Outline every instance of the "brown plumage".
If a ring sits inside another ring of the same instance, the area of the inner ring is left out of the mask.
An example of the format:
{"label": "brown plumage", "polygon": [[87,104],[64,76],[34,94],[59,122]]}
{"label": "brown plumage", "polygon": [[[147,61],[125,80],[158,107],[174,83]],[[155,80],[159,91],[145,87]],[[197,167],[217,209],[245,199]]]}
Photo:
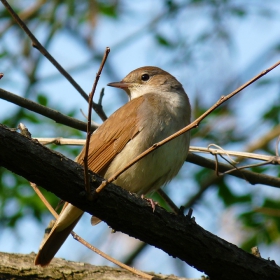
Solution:
{"label": "brown plumage", "polygon": [[[126,91],[131,100],[108,118],[92,135],[90,141],[88,164],[89,169],[107,178],[111,177],[114,173],[152,145],[179,130],[190,123],[190,107],[188,98],[181,85],[175,78],[168,73],[156,67],[142,67],[131,72],[120,82],[108,84],[112,86],[121,88]],[[187,156],[189,145],[189,134],[186,133],[156,150],[135,164],[118,177],[114,183],[132,192],[143,194],[156,190],[173,178],[178,172]],[[66,239],[84,212],[71,204],[66,203],[59,217],[47,238],[42,242],[34,264],[44,266],[49,263]],[[82,164],[84,155],[84,148],[75,161]]]}
{"label": "brown plumage", "polygon": [[[139,132],[139,125],[137,125],[138,120],[137,115],[137,111],[143,100],[143,95],[141,97],[133,100],[128,103],[123,107],[112,114],[109,119],[104,122],[92,135],[90,140],[88,162],[88,168],[95,172],[100,174],[104,174],[104,171],[118,153],[123,149],[127,142],[134,138]],[[78,157],[77,157],[76,161],[82,164],[84,156],[84,148]],[[112,123],[111,120],[113,118],[120,121],[116,123]]]}

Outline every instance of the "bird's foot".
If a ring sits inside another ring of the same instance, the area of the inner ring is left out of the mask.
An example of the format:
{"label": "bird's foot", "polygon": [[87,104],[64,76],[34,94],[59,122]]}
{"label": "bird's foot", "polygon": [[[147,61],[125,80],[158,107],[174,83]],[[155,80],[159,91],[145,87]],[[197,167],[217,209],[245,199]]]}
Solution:
{"label": "bird's foot", "polygon": [[149,201],[149,202],[151,205],[153,212],[155,211],[155,206],[159,204],[158,203],[152,199],[150,198],[145,198],[143,194],[142,193],[141,198],[146,200]]}

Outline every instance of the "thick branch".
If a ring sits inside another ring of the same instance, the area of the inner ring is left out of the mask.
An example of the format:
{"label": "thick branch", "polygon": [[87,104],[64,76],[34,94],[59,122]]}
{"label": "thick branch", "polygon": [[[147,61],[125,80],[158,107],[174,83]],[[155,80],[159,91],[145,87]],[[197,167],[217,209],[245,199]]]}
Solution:
{"label": "thick branch", "polygon": [[[91,202],[84,197],[84,183],[82,166],[58,153],[52,151],[33,140],[29,139],[0,125],[0,164],[10,170],[16,173],[54,193],[61,198],[90,213],[102,219],[117,231],[121,231],[163,250],[173,257],[177,257],[207,274],[213,279],[235,280],[240,279],[274,279],[280,279],[280,269],[274,262],[258,258],[246,252],[208,232],[195,223],[193,219],[179,215],[171,214],[157,205],[154,212],[148,202],[112,184],[108,185],[95,201]],[[103,180],[98,176],[91,173],[91,186],[94,190]]]}
{"label": "thick branch", "polygon": [[[29,279],[38,280],[42,279],[63,280],[84,280],[82,279],[115,280],[123,279],[130,280],[142,280],[139,276],[120,268],[113,268],[106,266],[97,266],[79,262],[72,262],[57,258],[54,259],[50,265],[43,269],[34,265],[35,253],[27,254],[16,254],[0,253],[1,264],[0,269],[0,279]],[[171,280],[189,280],[186,278],[181,278],[171,275],[167,276],[165,275],[157,275],[161,278]],[[156,274],[150,273],[154,275]]]}

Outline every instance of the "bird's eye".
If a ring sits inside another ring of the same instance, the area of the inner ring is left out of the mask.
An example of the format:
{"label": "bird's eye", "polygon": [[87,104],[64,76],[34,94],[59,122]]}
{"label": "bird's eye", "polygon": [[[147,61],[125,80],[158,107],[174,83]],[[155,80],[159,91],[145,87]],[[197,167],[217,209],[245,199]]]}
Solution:
{"label": "bird's eye", "polygon": [[148,81],[150,77],[148,74],[144,74],[141,76],[141,80],[144,81]]}

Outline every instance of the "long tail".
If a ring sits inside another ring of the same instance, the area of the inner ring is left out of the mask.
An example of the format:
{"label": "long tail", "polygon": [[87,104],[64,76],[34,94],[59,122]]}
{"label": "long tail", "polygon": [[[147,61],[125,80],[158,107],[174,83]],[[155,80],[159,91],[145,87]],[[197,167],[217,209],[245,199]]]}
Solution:
{"label": "long tail", "polygon": [[52,259],[62,245],[77,223],[81,217],[84,212],[78,208],[69,203],[67,203],[57,220],[51,231],[47,237],[47,238],[42,241],[40,248],[35,260],[35,265],[45,266],[49,264]]}

